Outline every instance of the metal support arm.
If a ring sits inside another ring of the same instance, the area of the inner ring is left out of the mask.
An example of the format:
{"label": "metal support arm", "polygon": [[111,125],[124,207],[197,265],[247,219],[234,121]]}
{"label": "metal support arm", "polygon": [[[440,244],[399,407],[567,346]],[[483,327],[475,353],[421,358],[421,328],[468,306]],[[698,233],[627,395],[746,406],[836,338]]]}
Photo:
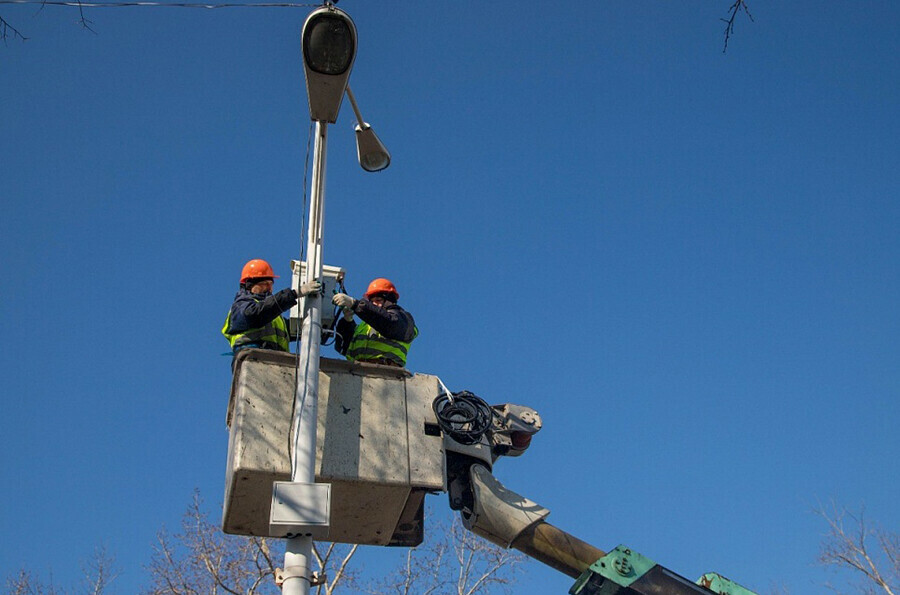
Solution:
{"label": "metal support arm", "polygon": [[542,562],[573,578],[578,576],[606,553],[543,521],[550,514],[549,510],[522,496],[505,488],[484,465],[475,464],[469,469],[474,503],[471,510],[463,509],[462,516],[464,526],[476,534],[502,547],[517,549],[530,557]]}
{"label": "metal support arm", "polygon": [[752,591],[711,572],[694,583],[621,545],[608,554],[544,521],[549,514],[549,510],[522,496],[505,488],[483,464],[473,463],[469,470],[472,505],[461,511],[464,526],[476,534],[502,547],[513,548],[577,580],[570,593],[577,595],[653,595],[661,593],[682,595],[708,593],[743,595],[755,595]]}

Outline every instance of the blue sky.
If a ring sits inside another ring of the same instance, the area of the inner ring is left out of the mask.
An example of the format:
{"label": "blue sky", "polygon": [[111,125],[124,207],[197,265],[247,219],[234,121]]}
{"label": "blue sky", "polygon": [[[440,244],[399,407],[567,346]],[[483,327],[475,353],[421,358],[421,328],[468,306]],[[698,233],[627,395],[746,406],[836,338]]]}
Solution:
{"label": "blue sky", "polygon": [[[749,2],[755,23],[740,17],[727,53],[721,53],[727,2],[410,3],[344,1],[359,30],[359,51],[350,81],[363,113],[393,153],[390,170],[366,175],[355,162],[352,112],[347,102],[329,136],[324,260],[348,269],[348,288],[357,295],[375,275],[393,279],[420,329],[408,366],[495,402],[528,404],[542,413],[544,429],[523,458],[499,462],[495,473],[510,488],[551,509],[550,522],[607,551],[622,542],[691,579],[713,569],[762,592],[820,593],[829,573],[814,564],[824,526],[811,509],[833,500],[858,509],[890,530],[900,529],[900,367],[900,238],[900,67],[897,2]],[[220,328],[245,260],[266,257],[283,275],[302,244],[303,184],[309,124],[298,34],[309,9],[91,9],[95,34],[79,29],[75,8],[3,5],[0,15],[31,39],[0,46],[0,171],[2,272],[9,286],[0,322],[4,410],[0,566],[4,578],[24,565],[72,585],[93,548],[104,543],[123,568],[114,592],[131,593],[147,582],[143,570],[159,527],[175,528],[196,487],[214,512],[222,503],[227,436],[224,421],[231,372]],[[518,593],[565,593],[572,581],[534,562]]]}

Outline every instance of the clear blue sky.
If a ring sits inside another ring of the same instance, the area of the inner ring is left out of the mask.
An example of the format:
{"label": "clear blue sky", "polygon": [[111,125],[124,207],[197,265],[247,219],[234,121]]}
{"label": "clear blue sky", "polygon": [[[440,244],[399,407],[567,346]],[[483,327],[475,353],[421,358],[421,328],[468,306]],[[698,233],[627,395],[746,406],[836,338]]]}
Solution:
{"label": "clear blue sky", "polygon": [[[367,175],[356,165],[349,103],[329,135],[325,261],[348,269],[348,287],[358,295],[374,275],[393,278],[421,330],[408,365],[492,401],[528,404],[542,413],[545,427],[525,457],[500,462],[495,472],[508,487],[552,509],[549,521],[604,550],[623,542],[691,579],[714,569],[760,592],[821,593],[828,574],[814,564],[824,525],[810,510],[834,498],[894,530],[900,529],[900,312],[900,60],[900,4],[750,0],[754,23],[741,16],[725,55],[721,21],[731,2],[345,2],[359,30],[359,51],[351,81],[364,115],[393,153],[389,171]],[[308,116],[299,48],[299,30],[309,9],[226,9],[124,8],[87,10],[97,35],[79,29],[76,8],[4,5],[0,15],[32,39],[0,46],[0,243],[7,304],[0,317],[3,430],[0,580],[25,565],[69,586],[96,545],[105,544],[123,569],[114,592],[131,593],[147,581],[143,570],[159,527],[175,528],[196,487],[214,511],[222,504],[227,437],[224,421],[231,372],[219,330],[247,258],[266,257],[283,275],[300,248]],[[532,562],[517,593],[566,593],[571,580]]]}

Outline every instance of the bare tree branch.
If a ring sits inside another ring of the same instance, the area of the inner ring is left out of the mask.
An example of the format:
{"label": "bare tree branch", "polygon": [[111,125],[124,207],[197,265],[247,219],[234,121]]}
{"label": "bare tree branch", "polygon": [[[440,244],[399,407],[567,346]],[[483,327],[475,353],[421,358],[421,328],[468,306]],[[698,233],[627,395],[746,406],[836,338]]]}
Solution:
{"label": "bare tree branch", "polygon": [[450,524],[437,524],[429,530],[429,535],[437,538],[427,540],[423,545],[409,550],[402,564],[389,576],[368,589],[372,595],[430,595],[434,593],[453,593],[457,595],[472,595],[507,591],[514,580],[513,568],[524,560],[525,556],[515,551],[502,548],[485,541],[466,530],[456,516]]}
{"label": "bare tree branch", "polygon": [[197,593],[229,593],[245,595],[279,594],[274,580],[275,572],[273,549],[269,539],[255,537],[249,538],[224,535],[217,525],[210,522],[207,515],[202,509],[202,500],[196,491],[194,497],[183,518],[181,532],[170,537],[164,529],[159,532],[148,569],[151,577],[151,586],[143,592],[149,595],[189,595]]}
{"label": "bare tree branch", "polygon": [[82,564],[82,569],[84,576],[84,581],[91,595],[102,595],[118,575],[118,570],[115,569],[115,563],[114,559],[107,551],[106,547],[103,546],[96,549],[93,556],[86,564]]}
{"label": "bare tree branch", "polygon": [[480,592],[489,585],[501,587],[504,591],[508,591],[508,585],[512,582],[509,570],[524,560],[524,556],[516,552],[498,547],[476,536],[462,527],[458,520],[451,526],[451,534],[455,540],[458,556],[466,558],[464,580],[458,584],[458,595],[473,595]]}
{"label": "bare tree branch", "polygon": [[89,560],[80,564],[84,575],[82,586],[76,591],[68,591],[64,589],[58,589],[53,583],[52,573],[49,573],[49,584],[45,583],[33,573],[23,569],[14,577],[6,580],[6,592],[10,595],[64,595],[68,592],[88,593],[92,595],[101,595],[105,593],[118,574],[112,556],[108,555],[105,547],[98,547]]}
{"label": "bare tree branch", "polygon": [[0,38],[5,45],[10,34],[11,34],[14,40],[17,38],[22,40],[23,42],[29,39],[25,37],[17,29],[13,27],[4,19],[0,16]]}
{"label": "bare tree branch", "polygon": [[[357,551],[358,545],[329,543],[324,556],[320,551],[321,544],[313,542],[313,553],[318,566],[318,572],[328,577],[326,582],[317,586],[317,595],[332,595],[340,587],[352,587],[356,581],[356,575],[347,570],[351,560]],[[335,557],[339,557],[341,561],[335,561]]]}
{"label": "bare tree branch", "polygon": [[332,595],[336,587],[340,584],[341,580],[346,576],[347,566],[353,556],[358,548],[358,544],[353,544],[346,555],[344,557],[334,573],[333,577],[330,578],[327,584],[326,595]]}
{"label": "bare tree branch", "polygon": [[8,595],[35,595],[48,594],[56,595],[56,591],[52,585],[46,586],[29,571],[22,569],[15,577],[7,580],[6,587]]}
{"label": "bare tree branch", "polygon": [[726,23],[724,34],[724,39],[723,54],[727,51],[728,42],[733,32],[736,16],[743,10],[752,23],[754,20],[747,5],[746,0],[735,0],[729,9],[729,15],[727,19],[719,19]]}
{"label": "bare tree branch", "polygon": [[81,0],[77,0],[77,3],[80,17],[79,21],[82,27],[83,28],[95,34],[97,33],[91,26],[94,22],[87,19],[84,14],[84,7]]}
{"label": "bare tree branch", "polygon": [[[0,0],[0,5],[7,4],[37,4],[41,6],[40,10],[47,6],[77,7],[79,11],[79,17],[78,22],[82,28],[96,34],[93,21],[85,17],[84,8],[158,7],[215,9],[235,7],[246,8],[315,8],[321,4],[307,3],[279,2],[228,2],[215,4],[194,2],[185,2],[133,1],[118,1],[114,0],[91,2],[85,2],[81,0]],[[29,39],[7,21],[0,16],[0,38],[5,44],[11,35],[13,40],[18,38],[24,42]]]}
{"label": "bare tree branch", "polygon": [[330,556],[335,544],[331,543],[323,556],[319,551],[319,546],[313,541],[312,550],[313,554],[315,558],[320,569],[324,569],[327,562]]}
{"label": "bare tree branch", "polygon": [[[863,509],[857,515],[833,503],[830,511],[820,507],[814,511],[825,520],[830,530],[823,540],[819,560],[821,564],[854,571],[864,578],[864,588],[866,592],[873,592],[873,584],[881,592],[891,595],[900,594],[900,567],[897,562],[900,557],[900,536],[877,529],[872,529],[867,525]],[[869,537],[875,537],[878,547],[873,549],[869,547]]]}
{"label": "bare tree branch", "polygon": [[879,529],[876,533],[880,546],[889,560],[891,564],[893,575],[900,576],[900,534],[892,533],[888,533]]}
{"label": "bare tree branch", "polygon": [[[316,588],[319,595],[334,595],[339,592],[363,592],[398,595],[433,595],[437,593],[455,593],[459,595],[479,595],[508,591],[514,580],[513,568],[526,558],[520,553],[495,546],[465,530],[457,516],[451,524],[437,524],[428,532],[432,538],[421,547],[409,549],[400,567],[376,583],[374,587],[366,585],[360,591],[356,571],[352,568],[359,546],[350,544],[314,544],[313,553],[321,572],[328,575],[328,580]],[[158,532],[147,569],[150,576],[149,585],[141,591],[148,595],[193,595],[227,593],[246,595],[281,595],[275,581],[277,560],[284,559],[284,541],[258,537],[240,537],[224,535],[216,524],[210,522],[196,491],[183,517],[180,532],[171,535],[164,527]],[[48,574],[49,584],[44,584],[36,575],[24,569],[5,582],[9,595],[64,595],[75,592],[102,595],[107,592],[117,575],[113,559],[102,546],[83,568],[86,587],[73,592],[53,586],[52,574]]]}

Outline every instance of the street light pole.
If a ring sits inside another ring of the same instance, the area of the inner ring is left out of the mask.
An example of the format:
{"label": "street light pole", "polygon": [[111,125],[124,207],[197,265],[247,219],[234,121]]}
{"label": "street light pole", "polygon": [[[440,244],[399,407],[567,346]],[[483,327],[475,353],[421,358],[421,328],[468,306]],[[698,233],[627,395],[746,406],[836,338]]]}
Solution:
{"label": "street light pole", "polygon": [[[356,50],[356,32],[354,24],[346,14],[329,4],[312,12],[304,23],[302,35],[303,57],[311,119],[316,122],[310,209],[307,236],[307,265],[302,283],[323,278],[324,203],[327,142],[327,124],[335,122],[348,81]],[[306,298],[298,357],[298,370],[293,421],[291,483],[312,486],[315,482],[316,447],[322,295],[317,294]],[[285,595],[308,595],[313,579],[312,562],[313,537],[310,532],[303,531],[287,538],[281,591]]]}
{"label": "street light pole", "polygon": [[[292,472],[291,481],[297,483],[314,484],[315,477],[319,363],[320,351],[322,294],[306,297],[306,310],[303,320],[294,411],[293,427]],[[307,240],[307,265],[303,282],[322,278],[323,270],[322,250],[323,246],[325,173],[327,138],[327,124],[317,120],[315,130],[311,201]],[[286,544],[282,591],[283,595],[307,595],[311,584],[312,568],[311,564],[313,540],[310,535],[289,537]]]}
{"label": "street light pole", "polygon": [[[278,500],[280,513],[285,512],[277,493],[280,487],[284,497],[300,495],[305,513],[298,513],[288,535],[282,579],[282,594],[287,595],[307,595],[313,582],[312,563],[313,531],[319,539],[324,535],[321,530],[327,527],[330,494],[329,487],[315,484],[316,447],[320,345],[322,330],[322,294],[306,297],[298,357],[298,370],[292,426],[291,481],[289,486],[277,486],[273,489],[273,511]],[[356,28],[348,15],[331,4],[326,4],[309,15],[303,26],[302,43],[304,66],[311,119],[316,122],[309,222],[307,233],[307,262],[302,283],[323,278],[323,254],[325,180],[327,137],[327,125],[336,121],[345,90],[349,93],[348,82],[356,51]],[[358,118],[357,133],[358,156],[360,164],[366,171],[380,171],[390,164],[390,154],[368,125],[362,119],[352,94],[351,101]],[[270,532],[274,520],[270,516]]]}

